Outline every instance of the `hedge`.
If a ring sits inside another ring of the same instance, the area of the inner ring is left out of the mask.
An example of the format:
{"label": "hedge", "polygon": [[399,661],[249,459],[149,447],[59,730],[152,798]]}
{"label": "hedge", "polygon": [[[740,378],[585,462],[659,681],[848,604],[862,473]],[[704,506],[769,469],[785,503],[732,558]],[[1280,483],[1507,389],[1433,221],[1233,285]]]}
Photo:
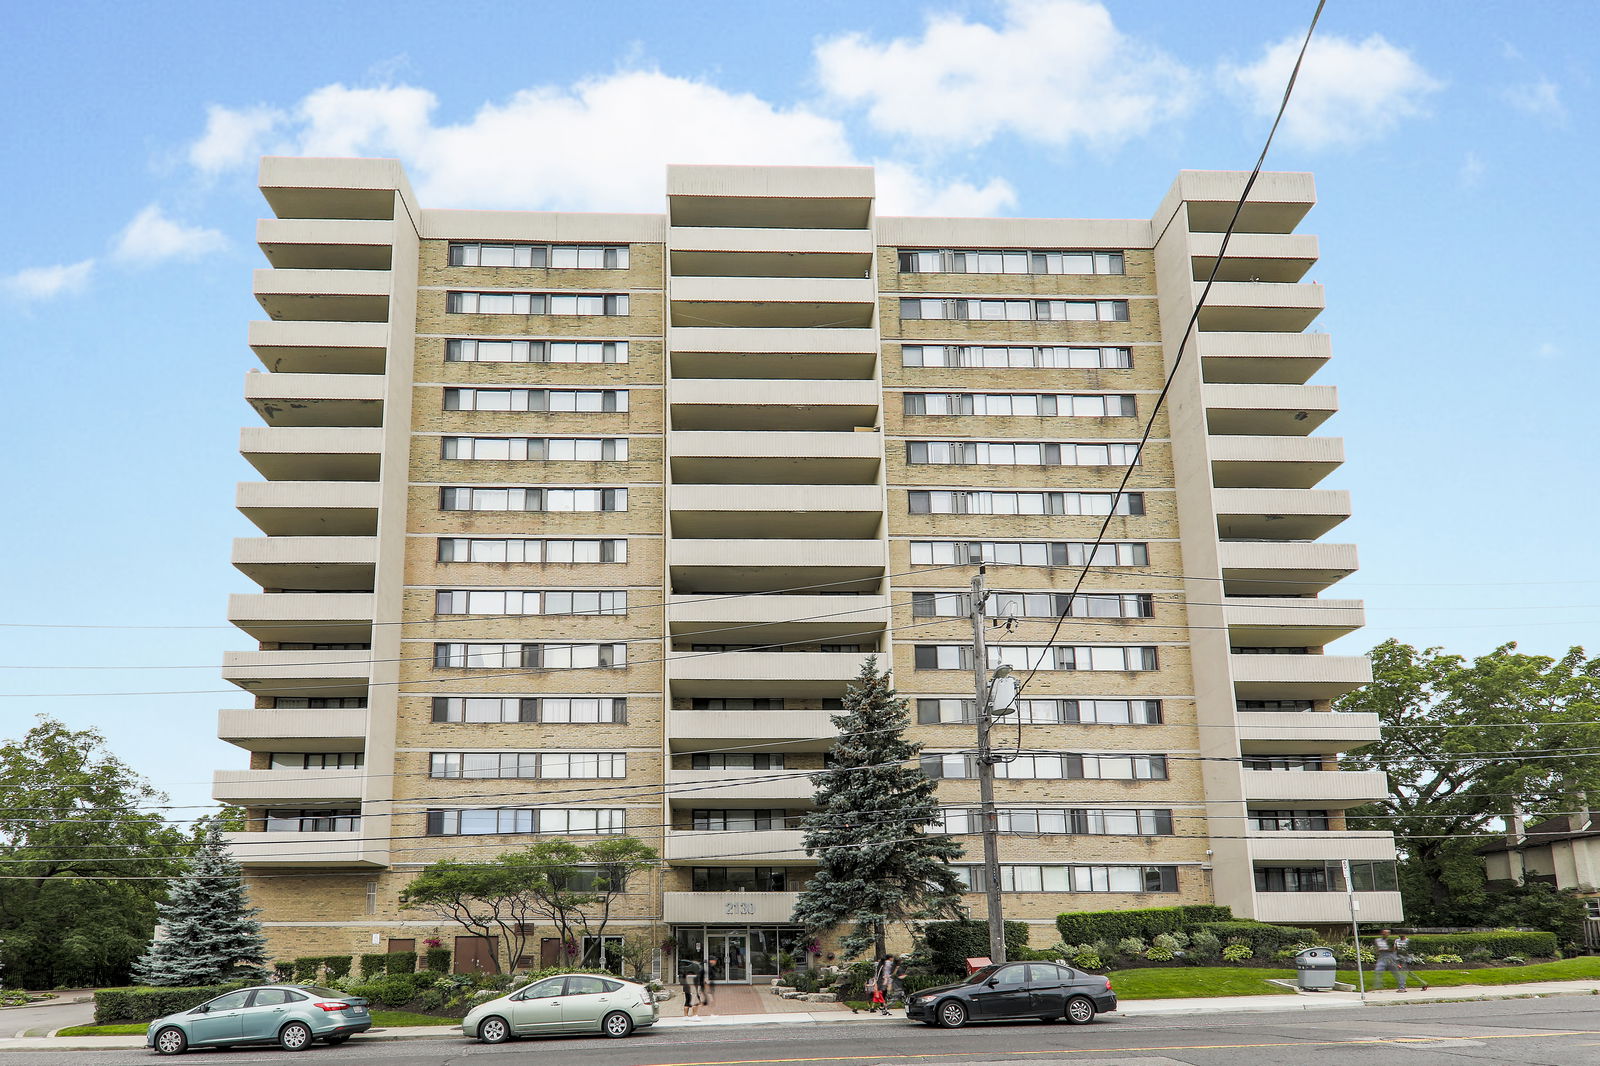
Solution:
{"label": "hedge", "polygon": [[451,958],[451,949],[439,947],[425,949],[425,967],[428,972],[445,973],[449,971]]}
{"label": "hedge", "polygon": [[1230,907],[1206,905],[1179,906],[1128,910],[1113,910],[1065,913],[1058,915],[1056,922],[1062,943],[1071,944],[1091,943],[1102,940],[1114,942],[1131,936],[1148,940],[1159,934],[1183,931],[1188,932],[1205,923],[1230,922],[1233,918]]}
{"label": "hedge", "polygon": [[1418,953],[1436,954],[1447,953],[1466,955],[1479,948],[1486,948],[1494,958],[1503,958],[1508,956],[1550,958],[1555,956],[1558,946],[1556,933],[1543,931],[1520,932],[1514,931],[1499,931],[1488,933],[1418,934],[1410,936],[1411,950]]}
{"label": "hedge", "polygon": [[[988,929],[987,923],[969,919],[928,923],[923,932],[935,971],[964,973],[966,968],[965,960],[970,957],[988,957],[990,953]],[[1027,950],[1029,933],[1027,924],[1020,921],[1008,921],[1003,924],[1007,955]]]}
{"label": "hedge", "polygon": [[1282,948],[1302,945],[1311,946],[1321,944],[1327,939],[1314,930],[1304,928],[1241,920],[1204,922],[1192,928],[1189,932],[1212,932],[1225,947],[1230,939],[1241,938],[1247,941],[1256,956],[1269,957]]}
{"label": "hedge", "polygon": [[387,955],[383,953],[364,953],[359,956],[359,976],[365,979],[373,979],[387,972]]}
{"label": "hedge", "polygon": [[238,981],[219,985],[184,987],[129,987],[97,990],[94,997],[95,1008],[94,1019],[96,1024],[147,1022],[156,1018],[188,1010],[223,993],[251,986],[260,982]]}
{"label": "hedge", "polygon": [[294,970],[293,975],[295,983],[306,984],[314,984],[318,977],[323,961],[323,957],[298,957],[293,960]]}
{"label": "hedge", "polygon": [[331,980],[336,980],[347,976],[351,971],[353,955],[335,955],[324,957],[322,961],[326,970],[326,979]]}
{"label": "hedge", "polygon": [[417,966],[417,952],[411,951],[409,952],[393,952],[386,955],[385,969],[389,975],[402,975],[416,972]]}

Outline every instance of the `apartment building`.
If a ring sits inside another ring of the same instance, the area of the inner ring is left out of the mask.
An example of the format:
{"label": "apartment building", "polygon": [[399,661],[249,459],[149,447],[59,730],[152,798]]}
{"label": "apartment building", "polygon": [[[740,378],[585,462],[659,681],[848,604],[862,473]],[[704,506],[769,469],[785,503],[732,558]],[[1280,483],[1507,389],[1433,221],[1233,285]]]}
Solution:
{"label": "apartment building", "polygon": [[[247,830],[232,837],[277,956],[406,949],[438,936],[467,968],[498,948],[398,902],[399,890],[430,861],[483,859],[545,838],[629,833],[657,848],[663,864],[634,883],[612,932],[646,928],[681,956],[722,958],[727,981],[768,977],[799,944],[790,909],[811,868],[798,833],[846,686],[870,654],[892,669],[946,810],[946,827],[968,846],[972,912],[981,918],[968,588],[980,562],[990,589],[989,663],[1038,670],[997,741],[1018,754],[999,766],[1005,908],[1047,945],[1060,911],[1217,901],[1250,918],[1310,925],[1348,921],[1344,859],[1364,921],[1399,920],[1391,837],[1348,827],[1343,812],[1387,793],[1382,774],[1339,771],[1339,754],[1377,738],[1376,716],[1330,713],[1330,700],[1370,679],[1366,659],[1323,650],[1363,624],[1361,603],[1323,594],[1357,567],[1354,546],[1320,540],[1350,514],[1346,493],[1317,487],[1342,461],[1341,440],[1314,433],[1337,409],[1334,388],[1308,382],[1331,356],[1328,335],[1309,331],[1323,305],[1315,238],[1294,231],[1315,200],[1309,174],[1262,175],[1198,318],[1194,309],[1246,176],[1183,171],[1150,220],[880,218],[870,168],[669,167],[663,214],[625,215],[423,209],[393,160],[266,158],[259,182],[275,217],[261,221],[254,291],[268,318],[251,324],[246,396],[265,424],[244,430],[241,449],[262,480],[239,485],[238,507],[263,535],[236,541],[233,562],[261,591],[232,598],[229,618],[259,646],[229,655],[223,674],[254,704],[220,712],[219,735],[249,752],[249,768],[218,771],[214,795],[247,811]],[[1172,366],[1174,383],[1142,455],[1134,448]],[[561,958],[552,930],[539,930],[528,964]],[[1082,595],[1066,597],[1087,561]]]}

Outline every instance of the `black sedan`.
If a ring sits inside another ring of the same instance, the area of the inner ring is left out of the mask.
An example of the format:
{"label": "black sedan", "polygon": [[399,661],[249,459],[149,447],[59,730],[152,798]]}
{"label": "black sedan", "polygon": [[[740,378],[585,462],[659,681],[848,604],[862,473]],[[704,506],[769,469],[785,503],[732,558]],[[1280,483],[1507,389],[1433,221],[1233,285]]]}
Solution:
{"label": "black sedan", "polygon": [[1062,1018],[1075,1025],[1093,1021],[1097,1013],[1116,1009],[1117,1001],[1109,978],[1077,971],[1067,966],[1053,963],[1029,962],[993,965],[977,969],[965,982],[923,990],[911,995],[907,1008],[907,1018],[946,1028],[957,1028],[972,1022],[1030,1018],[1051,1022]]}

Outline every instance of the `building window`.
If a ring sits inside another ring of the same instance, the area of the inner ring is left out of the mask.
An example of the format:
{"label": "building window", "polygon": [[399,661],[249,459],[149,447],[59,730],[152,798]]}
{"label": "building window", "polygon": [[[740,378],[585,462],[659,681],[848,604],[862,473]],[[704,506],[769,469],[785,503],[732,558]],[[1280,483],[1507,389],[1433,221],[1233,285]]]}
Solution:
{"label": "building window", "polygon": [[368,707],[368,697],[274,697],[272,706],[277,709],[343,709],[364,708]]}
{"label": "building window", "polygon": [[438,542],[438,558],[440,562],[541,563],[597,563],[625,562],[627,558],[627,541],[623,539],[471,538],[440,538]]}
{"label": "building window", "polygon": [[1312,700],[1237,700],[1236,709],[1241,712],[1304,712],[1313,710],[1314,704]]}
{"label": "building window", "polygon": [[627,700],[623,698],[601,697],[456,697],[440,696],[432,698],[432,721],[441,723],[622,723],[627,721]]}
{"label": "building window", "polygon": [[1302,867],[1258,867],[1254,869],[1255,890],[1259,892],[1330,892],[1330,881],[1326,866]]}
{"label": "building window", "polygon": [[[1035,753],[1017,756],[995,764],[996,779],[1017,780],[1167,780],[1167,768],[1165,755],[1127,755],[1060,753]],[[920,757],[922,769],[929,777],[951,779],[969,779],[977,776],[976,756],[964,753],[926,754]]]}
{"label": "building window", "polygon": [[467,314],[589,316],[626,316],[629,312],[629,298],[627,294],[531,293],[524,292],[450,292],[447,296],[447,312]]}
{"label": "building window", "polygon": [[1067,515],[1105,515],[1113,512],[1118,515],[1144,515],[1144,493],[1050,492],[1001,492],[982,490],[912,490],[907,493],[909,514]]}
{"label": "building window", "polygon": [[344,808],[339,809],[305,810],[278,810],[270,809],[265,812],[265,831],[272,832],[355,832],[360,830],[360,808]]}
{"label": "building window", "polygon": [[787,812],[782,809],[694,809],[691,816],[692,828],[698,831],[745,832],[788,828]]}
{"label": "building window", "polygon": [[1083,275],[1124,273],[1124,254],[1120,251],[1053,251],[972,249],[932,250],[917,249],[899,251],[899,265],[902,273],[961,273]]}
{"label": "building window", "polygon": [[321,770],[326,769],[356,769],[364,766],[364,755],[360,752],[336,752],[332,753],[272,753],[270,759],[270,769],[289,769]]}
{"label": "building window", "polygon": [[427,834],[435,836],[537,834],[562,835],[618,834],[624,832],[625,814],[623,809],[593,808],[465,808],[430,810],[426,812]]}
{"label": "building window", "polygon": [[436,614],[441,615],[484,615],[488,616],[549,615],[619,615],[627,612],[627,592],[621,591],[452,590],[438,590],[436,594]]}
{"label": "building window", "polygon": [[[1101,892],[1144,893],[1177,892],[1177,867],[1170,866],[1004,865],[1000,867],[1002,892]],[[952,866],[969,893],[986,891],[985,871],[982,866]]]}
{"label": "building window", "polygon": [[601,390],[446,388],[443,393],[443,409],[447,411],[587,413],[626,412],[628,408],[628,390]]}
{"label": "building window", "polygon": [[1110,394],[1068,395],[1041,393],[907,393],[903,396],[905,414],[910,415],[1040,416],[1069,417],[1130,417],[1136,414],[1134,395]]}
{"label": "building window", "polygon": [[[1150,671],[1158,668],[1156,647],[1150,646],[1083,645],[1073,646],[1006,644],[988,646],[989,667],[993,668],[1003,665],[1025,671],[1035,669],[1073,671]],[[916,669],[971,669],[971,646],[964,644],[916,644],[914,653]]]}
{"label": "building window", "polygon": [[626,755],[616,752],[523,752],[454,753],[433,753],[430,762],[430,778],[543,778],[548,779],[621,778],[626,776]]}
{"label": "building window", "polygon": [[691,867],[691,890],[702,892],[787,892],[787,870],[781,867]]}
{"label": "building window", "polygon": [[365,913],[369,915],[375,915],[377,911],[379,881],[367,881],[365,887]]}
{"label": "building window", "polygon": [[1322,771],[1328,763],[1321,754],[1310,755],[1244,755],[1243,760],[1244,769],[1262,771]]}
{"label": "building window", "polygon": [[1047,442],[915,441],[907,441],[907,462],[911,464],[1015,466],[1085,466],[1138,465],[1140,456],[1140,445],[1127,443]]}
{"label": "building window", "polygon": [[626,269],[629,265],[629,246],[600,246],[490,243],[451,243],[449,250],[449,266],[603,269]]}
{"label": "building window", "polygon": [[785,768],[785,755],[781,753],[693,753],[691,757],[691,767],[696,770],[705,769],[781,770]]}
{"label": "building window", "polygon": [[[1146,593],[1093,593],[1089,594],[996,592],[992,594],[989,612],[993,617],[1057,618],[1062,617],[1110,618],[1153,618],[1153,595]],[[971,599],[968,593],[913,592],[912,597],[912,617],[965,617],[969,615]]]}
{"label": "building window", "polygon": [[929,541],[913,540],[909,547],[912,565],[983,564],[1050,566],[1145,566],[1149,564],[1147,544],[1131,542],[1095,544],[1084,542],[950,541]]}
{"label": "building window", "polygon": [[755,711],[784,710],[786,705],[783,698],[700,698],[691,698],[691,710],[740,711]]}
{"label": "building window", "polygon": [[442,440],[442,458],[449,460],[586,461],[625,461],[628,457],[628,438],[549,438],[444,436]]}
{"label": "building window", "polygon": [[1275,809],[1251,809],[1248,814],[1252,828],[1259,831],[1327,831],[1329,827],[1329,818],[1327,810]]}
{"label": "building window", "polygon": [[445,361],[472,362],[547,363],[628,363],[628,341],[585,341],[455,338],[446,341]]}
{"label": "building window", "polygon": [[[1033,808],[1000,807],[996,811],[999,831],[1023,835],[1088,835],[1167,836],[1174,835],[1171,809],[1127,809]],[[982,812],[980,808],[948,808],[941,811],[943,831],[955,835],[970,835],[982,832]]]}
{"label": "building window", "polygon": [[626,643],[564,644],[528,643],[441,643],[434,644],[434,664],[436,668],[495,669],[519,668],[564,669],[606,668],[624,666],[626,661]]}
{"label": "building window", "polygon": [[916,367],[1051,368],[1056,369],[1127,369],[1133,366],[1131,349],[1121,347],[923,345],[902,345],[903,366]]}
{"label": "building window", "polygon": [[624,488],[536,488],[463,486],[441,488],[441,509],[447,511],[501,511],[580,512],[626,511],[628,507],[628,490]]}
{"label": "building window", "polygon": [[1308,654],[1310,649],[1306,647],[1275,647],[1253,646],[1236,646],[1229,649],[1231,653],[1237,655],[1301,655]]}
{"label": "building window", "polygon": [[983,299],[967,298],[902,298],[900,302],[902,320],[1017,321],[1082,321],[1129,321],[1128,300]]}

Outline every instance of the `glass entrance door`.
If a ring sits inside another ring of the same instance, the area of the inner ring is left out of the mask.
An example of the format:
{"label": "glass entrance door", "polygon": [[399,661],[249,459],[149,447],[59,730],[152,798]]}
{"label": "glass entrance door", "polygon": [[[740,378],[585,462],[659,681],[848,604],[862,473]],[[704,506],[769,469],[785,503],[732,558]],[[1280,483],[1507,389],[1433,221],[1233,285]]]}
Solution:
{"label": "glass entrance door", "polygon": [[750,980],[748,948],[748,935],[746,931],[729,932],[708,930],[706,940],[706,957],[708,961],[716,959],[712,972],[714,979],[719,981],[744,983]]}

